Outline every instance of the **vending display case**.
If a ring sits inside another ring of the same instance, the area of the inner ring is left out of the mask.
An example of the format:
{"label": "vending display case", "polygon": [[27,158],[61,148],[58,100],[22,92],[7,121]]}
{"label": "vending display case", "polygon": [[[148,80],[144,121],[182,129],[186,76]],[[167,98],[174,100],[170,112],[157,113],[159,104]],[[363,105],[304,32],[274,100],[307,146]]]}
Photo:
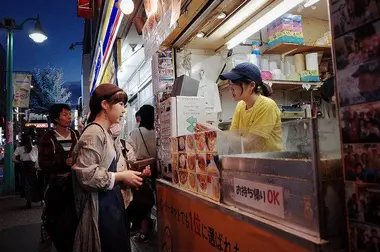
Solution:
{"label": "vending display case", "polygon": [[283,132],[284,152],[270,153],[245,154],[225,155],[221,156],[222,192],[222,203],[238,208],[238,209],[275,222],[288,228],[320,239],[324,239],[338,248],[343,247],[345,234],[344,199],[344,191],[341,159],[338,121],[333,119],[305,119],[283,123]]}

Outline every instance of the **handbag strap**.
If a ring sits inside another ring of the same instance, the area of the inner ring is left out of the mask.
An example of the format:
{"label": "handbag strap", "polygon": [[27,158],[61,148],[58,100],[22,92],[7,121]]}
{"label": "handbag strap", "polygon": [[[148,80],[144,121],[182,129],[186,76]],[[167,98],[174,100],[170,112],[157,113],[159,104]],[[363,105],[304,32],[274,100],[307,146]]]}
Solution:
{"label": "handbag strap", "polygon": [[141,131],[141,129],[139,126],[139,131],[144,144],[146,149],[149,156],[150,157],[152,157],[149,151],[146,143]]}

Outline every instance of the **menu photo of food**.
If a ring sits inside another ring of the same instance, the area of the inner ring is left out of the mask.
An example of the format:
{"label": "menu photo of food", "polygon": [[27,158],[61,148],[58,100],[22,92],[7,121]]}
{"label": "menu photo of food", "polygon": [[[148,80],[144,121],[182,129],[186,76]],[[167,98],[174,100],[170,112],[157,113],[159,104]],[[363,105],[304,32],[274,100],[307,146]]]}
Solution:
{"label": "menu photo of food", "polygon": [[179,170],[187,170],[187,154],[185,153],[181,153],[178,155],[179,165]]}
{"label": "menu photo of food", "polygon": [[205,133],[197,133],[196,135],[195,133],[196,152],[199,153],[205,152],[206,148],[206,140]]}
{"label": "menu photo of food", "polygon": [[178,138],[178,150],[179,152],[183,152],[186,151],[186,136],[181,136],[179,137]]}
{"label": "menu photo of food", "polygon": [[207,155],[206,153],[206,166],[207,164],[206,170],[207,174],[214,177],[220,177],[220,172],[218,166],[219,162],[219,158],[218,155],[208,153]]}
{"label": "menu photo of food", "polygon": [[211,182],[209,185],[208,191],[208,195],[207,196],[212,199],[219,202],[220,201],[220,197],[221,193],[220,194],[221,188],[220,177],[215,177],[209,176],[211,180]]}
{"label": "menu photo of food", "polygon": [[170,137],[171,152],[173,153],[177,153],[178,151],[178,139],[174,137],[172,137],[171,139]]}
{"label": "menu photo of food", "polygon": [[179,186],[183,188],[188,189],[188,181],[189,173],[187,171],[183,170],[179,170],[178,172],[179,178]]}
{"label": "menu photo of food", "polygon": [[202,174],[198,173],[196,174],[198,189],[198,193],[205,196],[208,196],[208,192],[209,184],[211,184],[211,177],[206,174]]}
{"label": "menu photo of food", "polygon": [[217,152],[217,133],[215,131],[205,132],[205,139],[208,153],[209,152]]}
{"label": "menu photo of food", "polygon": [[196,155],[194,153],[191,153],[187,154],[187,168],[189,172],[195,172],[196,170]]}
{"label": "menu photo of food", "polygon": [[197,192],[198,190],[197,186],[196,173],[192,172],[188,172],[188,187],[190,191]]}
{"label": "menu photo of food", "polygon": [[196,154],[196,172],[202,174],[206,174],[206,164],[207,166],[206,159],[206,154]]}
{"label": "menu photo of food", "polygon": [[173,170],[172,173],[172,183],[175,185],[179,185],[179,175],[178,170]]}
{"label": "menu photo of food", "polygon": [[186,151],[189,152],[194,152],[195,150],[195,145],[194,136],[192,135],[187,135],[186,138]]}
{"label": "menu photo of food", "polygon": [[207,168],[206,166],[207,175],[209,176],[210,180],[207,196],[212,199],[218,201],[220,200],[220,172],[218,168],[217,163],[219,163],[219,160],[218,155],[210,154],[206,154],[206,158]]}
{"label": "menu photo of food", "polygon": [[171,158],[172,170],[177,170],[178,168],[178,159],[179,161],[178,156],[178,154],[171,154]]}

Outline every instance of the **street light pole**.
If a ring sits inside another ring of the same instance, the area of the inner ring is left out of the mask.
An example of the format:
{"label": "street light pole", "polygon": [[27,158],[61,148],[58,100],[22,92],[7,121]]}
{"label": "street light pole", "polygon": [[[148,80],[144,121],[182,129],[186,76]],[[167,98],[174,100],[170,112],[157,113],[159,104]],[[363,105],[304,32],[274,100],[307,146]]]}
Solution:
{"label": "street light pole", "polygon": [[4,167],[3,194],[8,194],[14,191],[15,187],[14,178],[14,166],[12,160],[14,149],[13,140],[14,136],[13,131],[13,73],[13,36],[14,32],[13,29],[7,29],[7,60],[6,65],[7,69],[6,80],[6,133],[6,137]]}
{"label": "street light pole", "polygon": [[14,146],[13,142],[14,138],[13,129],[14,129],[13,114],[13,98],[14,94],[13,87],[13,40],[14,30],[22,30],[25,23],[29,21],[35,21],[35,26],[29,35],[30,38],[37,43],[43,43],[47,38],[42,29],[39,17],[38,15],[36,18],[28,18],[23,21],[20,25],[16,25],[15,21],[10,18],[1,19],[0,28],[7,30],[7,61],[6,65],[7,69],[6,76],[6,111],[6,138],[4,164],[4,172],[3,185],[2,192],[0,191],[3,195],[8,195],[14,192],[15,186],[14,164],[12,160],[14,152]]}

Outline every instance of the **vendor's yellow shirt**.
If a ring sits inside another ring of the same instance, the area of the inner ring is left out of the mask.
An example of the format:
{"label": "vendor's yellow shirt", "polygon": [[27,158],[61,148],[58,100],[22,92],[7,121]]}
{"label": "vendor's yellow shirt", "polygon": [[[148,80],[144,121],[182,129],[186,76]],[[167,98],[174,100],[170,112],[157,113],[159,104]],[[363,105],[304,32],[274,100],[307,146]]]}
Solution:
{"label": "vendor's yellow shirt", "polygon": [[271,99],[264,96],[260,95],[254,104],[250,109],[246,109],[246,104],[244,101],[240,101],[237,105],[234,113],[230,130],[233,131],[239,131],[245,136],[249,134],[253,134],[261,137],[265,139],[265,145],[262,152],[277,152],[282,151],[283,147],[280,110],[275,102]]}

